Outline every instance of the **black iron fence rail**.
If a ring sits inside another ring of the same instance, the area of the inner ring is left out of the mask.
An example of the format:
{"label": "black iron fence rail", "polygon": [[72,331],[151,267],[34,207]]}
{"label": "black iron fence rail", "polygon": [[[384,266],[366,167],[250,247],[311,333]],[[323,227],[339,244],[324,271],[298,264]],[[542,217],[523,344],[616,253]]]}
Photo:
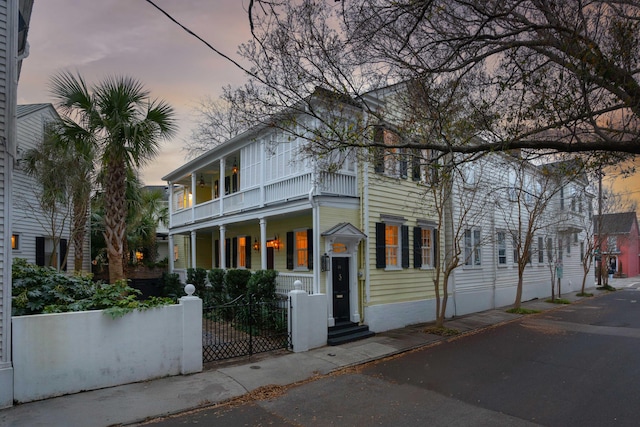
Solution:
{"label": "black iron fence rail", "polygon": [[210,362],[276,350],[290,348],[290,337],[288,331],[288,298],[274,301],[256,301],[250,296],[238,299],[226,304],[207,307],[203,308],[203,362]]}

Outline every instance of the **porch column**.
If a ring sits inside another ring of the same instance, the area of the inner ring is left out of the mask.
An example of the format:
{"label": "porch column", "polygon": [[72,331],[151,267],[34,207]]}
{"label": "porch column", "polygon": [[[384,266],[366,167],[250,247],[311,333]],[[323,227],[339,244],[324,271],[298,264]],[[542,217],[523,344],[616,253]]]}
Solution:
{"label": "porch column", "polygon": [[211,232],[212,242],[212,259],[211,257],[212,263],[212,268],[216,268],[216,247],[215,249],[216,242],[215,244],[216,240],[215,232],[213,231]]}
{"label": "porch column", "polygon": [[226,226],[224,225],[220,225],[219,229],[220,235],[219,243],[220,249],[220,266],[221,268],[226,270],[226,257],[225,244]]}
{"label": "porch column", "polygon": [[168,207],[169,221],[168,228],[170,229],[172,226],[173,203],[173,184],[170,180],[168,183]]}
{"label": "porch column", "polygon": [[169,269],[169,273],[173,273],[174,271],[174,265],[175,261],[174,256],[174,239],[173,234],[170,233],[168,237],[168,242],[169,248],[168,253]]}
{"label": "porch column", "polygon": [[190,235],[191,237],[191,268],[196,268],[196,231],[191,231]]}
{"label": "porch column", "polygon": [[[219,190],[219,213],[221,216],[224,212],[224,206],[225,190],[226,192],[225,185],[225,165],[226,163],[225,158],[220,158],[220,167]],[[221,243],[225,240],[221,239]],[[222,250],[221,253],[222,255]]]}
{"label": "porch column", "polygon": [[260,251],[261,259],[261,269],[266,271],[267,267],[267,258],[266,235],[266,218],[259,218],[260,230],[260,243],[261,253]]}
{"label": "porch column", "polygon": [[191,222],[195,221],[195,214],[196,186],[196,174],[192,172],[191,177],[191,197],[189,201],[191,205],[190,207],[191,209]]}
{"label": "porch column", "polygon": [[261,176],[260,185],[260,207],[264,207],[266,199],[266,192],[265,188],[266,176],[266,153],[267,151],[265,145],[265,140],[263,139],[260,144],[260,162],[261,168],[260,172]]}

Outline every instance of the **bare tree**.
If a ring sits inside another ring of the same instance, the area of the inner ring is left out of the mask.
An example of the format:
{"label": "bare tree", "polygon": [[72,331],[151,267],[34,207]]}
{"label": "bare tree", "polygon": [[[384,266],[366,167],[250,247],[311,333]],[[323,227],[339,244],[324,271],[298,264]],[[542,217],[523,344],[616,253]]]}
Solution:
{"label": "bare tree", "polygon": [[[325,125],[325,149],[362,143],[362,139],[352,136],[388,119],[388,113],[366,97],[369,91],[404,82],[419,80],[435,87],[450,88],[465,86],[467,93],[468,109],[478,114],[475,137],[457,141],[404,139],[405,146],[451,152],[474,152],[524,148],[566,152],[640,153],[638,122],[640,115],[640,4],[623,0],[595,0],[588,2],[540,0],[399,0],[360,0],[340,3],[305,0],[298,2],[275,2],[255,0],[250,3],[249,16],[254,39],[240,48],[241,55],[253,65],[249,68],[250,80],[245,86],[227,94],[234,106],[254,115],[256,120],[265,124],[267,115],[284,107],[297,109],[312,115]],[[331,129],[333,121],[322,115],[329,110],[314,109],[310,98],[318,86],[336,94],[335,100],[348,98],[357,103],[364,113],[360,123],[347,134]]]}
{"label": "bare tree", "polygon": [[222,100],[217,100],[209,96],[204,96],[195,109],[196,117],[196,126],[192,130],[190,139],[185,142],[184,150],[186,151],[188,158],[193,158],[236,136],[248,128],[247,123],[243,121],[241,115],[236,113],[226,101]]}

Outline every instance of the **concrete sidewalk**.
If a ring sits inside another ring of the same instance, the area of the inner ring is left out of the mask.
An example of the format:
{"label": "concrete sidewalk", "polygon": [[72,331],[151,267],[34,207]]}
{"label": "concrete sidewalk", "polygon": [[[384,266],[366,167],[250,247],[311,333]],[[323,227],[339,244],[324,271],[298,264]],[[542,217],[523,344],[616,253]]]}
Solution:
{"label": "concrete sidewalk", "polygon": [[[224,365],[192,375],[170,377],[144,382],[79,393],[20,405],[0,411],[0,426],[80,426],[84,427],[129,424],[220,402],[243,395],[260,387],[270,385],[287,385],[345,368],[407,351],[447,339],[439,336],[423,333],[424,325],[417,325],[381,333],[364,340],[333,347],[324,347],[303,353],[290,353],[255,356],[240,363]],[[520,315],[510,314],[501,308],[459,317],[448,321],[445,326],[467,333],[518,319]],[[524,302],[522,307],[546,311],[560,307],[541,300]],[[625,288],[640,284],[640,279],[614,279],[611,284],[617,288]],[[573,302],[582,299],[573,292],[561,296]],[[603,292],[589,289],[596,296]]]}

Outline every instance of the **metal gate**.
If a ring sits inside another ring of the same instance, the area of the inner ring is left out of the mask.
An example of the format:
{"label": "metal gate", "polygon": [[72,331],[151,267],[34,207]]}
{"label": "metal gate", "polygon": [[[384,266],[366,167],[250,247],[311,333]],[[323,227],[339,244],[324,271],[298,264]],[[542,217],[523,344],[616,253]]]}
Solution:
{"label": "metal gate", "polygon": [[290,336],[288,330],[288,312],[289,298],[272,301],[254,301],[252,296],[239,298],[227,304],[207,307],[203,307],[203,363],[276,350],[290,348]]}

